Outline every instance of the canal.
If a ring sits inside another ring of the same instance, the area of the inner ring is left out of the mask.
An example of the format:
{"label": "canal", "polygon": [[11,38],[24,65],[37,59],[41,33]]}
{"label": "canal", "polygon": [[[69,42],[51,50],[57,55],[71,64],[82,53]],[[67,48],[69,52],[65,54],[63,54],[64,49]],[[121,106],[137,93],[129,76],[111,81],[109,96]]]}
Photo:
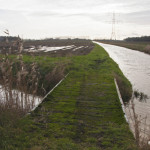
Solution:
{"label": "canal", "polygon": [[134,127],[135,122],[133,117],[133,113],[132,106],[134,105],[136,115],[138,119],[139,123],[140,136],[147,139],[148,141],[150,138],[150,55],[137,51],[117,46],[106,44],[95,42],[104,48],[108,53],[111,58],[117,63],[124,74],[132,84],[133,91],[137,91],[142,96],[137,98],[134,97],[133,103],[132,104],[130,100],[130,103],[126,104],[125,108],[126,114],[128,118],[130,127],[134,134],[135,130]]}

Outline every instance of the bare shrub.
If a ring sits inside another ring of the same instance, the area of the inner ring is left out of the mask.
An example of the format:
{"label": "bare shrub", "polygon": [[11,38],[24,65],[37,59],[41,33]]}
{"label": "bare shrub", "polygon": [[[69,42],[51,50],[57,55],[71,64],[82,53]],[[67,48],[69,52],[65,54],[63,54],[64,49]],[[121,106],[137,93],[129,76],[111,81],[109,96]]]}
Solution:
{"label": "bare shrub", "polygon": [[142,117],[138,115],[135,110],[135,105],[134,101],[136,97],[137,96],[133,95],[131,100],[128,105],[129,108],[129,112],[130,124],[131,129],[133,132],[136,142],[137,145],[140,150],[148,150],[150,149],[150,145],[149,143],[150,139],[150,135],[146,135],[146,128],[147,128],[146,124],[147,116],[144,117],[146,118],[140,118]]}
{"label": "bare shrub", "polygon": [[[38,76],[39,76],[37,68],[35,63],[33,63],[29,66],[25,65],[21,59],[16,61],[14,60],[12,61],[7,58],[5,58],[0,62],[0,66],[1,92],[1,101],[5,102],[6,106],[10,108],[14,107],[20,109],[22,108],[23,109],[27,111],[28,111],[34,107],[34,101],[36,94],[38,86],[38,80],[39,80]],[[27,68],[31,68],[30,70]],[[28,94],[32,94],[32,96],[30,95]]]}
{"label": "bare shrub", "polygon": [[[3,104],[3,108],[8,109],[10,109],[15,110],[13,109],[21,110],[25,112],[26,112],[30,110],[34,107],[35,103],[35,98],[37,91],[38,87],[39,75],[36,63],[32,63],[32,64],[28,66],[23,62],[21,53],[23,48],[23,41],[18,35],[18,38],[14,45],[17,45],[18,50],[18,54],[17,59],[12,59],[14,60],[9,59],[9,56],[6,52],[6,55],[2,58],[0,60],[0,74],[1,94],[1,100],[0,102],[2,106]],[[8,30],[6,33],[9,35]],[[7,41],[6,39],[7,43],[9,43],[8,39]],[[10,54],[11,52],[11,46],[10,49]]]}
{"label": "bare shrub", "polygon": [[64,77],[65,65],[66,64],[61,63],[57,63],[53,69],[51,73],[50,71],[45,77],[45,79],[49,82],[53,81],[51,80],[59,81]]}
{"label": "bare shrub", "polygon": [[[67,61],[62,63],[62,62],[55,63],[55,65],[50,72],[46,72],[45,74],[41,75],[42,72],[39,68],[38,64],[34,62],[34,56],[33,59],[33,63],[29,64],[25,64],[23,60],[22,52],[23,46],[23,40],[18,36],[17,40],[13,42],[13,46],[11,46],[10,49],[14,46],[17,47],[18,52],[17,53],[17,58],[10,59],[10,57],[8,53],[2,58],[0,58],[0,76],[1,92],[0,96],[1,100],[0,103],[4,103],[2,104],[5,105],[6,109],[16,109],[24,111],[25,113],[31,110],[35,107],[35,103],[39,100],[41,100],[36,97],[36,95],[41,95],[43,96],[52,88],[64,77],[66,66],[67,66],[69,62]],[[9,41],[6,36],[6,40],[8,44],[10,42]]]}
{"label": "bare shrub", "polygon": [[150,45],[147,45],[144,50],[145,50],[145,52],[150,54]]}

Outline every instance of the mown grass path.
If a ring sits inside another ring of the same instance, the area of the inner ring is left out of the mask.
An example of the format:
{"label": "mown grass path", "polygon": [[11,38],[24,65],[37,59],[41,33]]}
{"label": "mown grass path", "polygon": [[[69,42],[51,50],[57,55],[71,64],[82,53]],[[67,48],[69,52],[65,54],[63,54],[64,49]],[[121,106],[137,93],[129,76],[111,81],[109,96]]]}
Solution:
{"label": "mown grass path", "polygon": [[136,149],[133,136],[129,130],[127,123],[125,121],[119,100],[117,95],[116,88],[114,82],[114,73],[118,74],[126,83],[127,88],[131,88],[131,86],[123,75],[119,69],[117,64],[113,60],[109,58],[108,54],[100,46],[96,45],[94,49],[90,54],[83,56],[76,56],[71,58],[72,60],[71,70],[67,78],[49,95],[37,109],[28,116],[24,118],[19,122],[19,126],[16,127],[17,133],[14,134],[9,142],[11,143],[9,149],[17,149],[21,150],[25,149],[38,150],[98,150],[104,149],[111,150],[132,150]]}

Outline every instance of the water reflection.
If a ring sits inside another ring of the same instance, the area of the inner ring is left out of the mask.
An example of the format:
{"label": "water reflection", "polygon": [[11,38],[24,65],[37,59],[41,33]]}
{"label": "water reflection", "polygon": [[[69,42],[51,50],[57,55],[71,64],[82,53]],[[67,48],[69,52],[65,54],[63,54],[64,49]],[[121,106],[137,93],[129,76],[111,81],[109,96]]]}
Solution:
{"label": "water reflection", "polygon": [[6,106],[10,105],[12,107],[21,108],[28,111],[32,110],[34,107],[38,106],[41,101],[42,101],[42,97],[41,97],[34,95],[23,92],[20,91],[15,89],[11,90],[6,89],[5,86],[0,85],[0,105],[8,105]]}
{"label": "water reflection", "polygon": [[140,92],[137,90],[136,89],[133,93],[133,95],[135,98],[136,99],[140,101],[141,102],[145,102],[146,103],[148,98],[149,98],[147,95],[142,92]]}

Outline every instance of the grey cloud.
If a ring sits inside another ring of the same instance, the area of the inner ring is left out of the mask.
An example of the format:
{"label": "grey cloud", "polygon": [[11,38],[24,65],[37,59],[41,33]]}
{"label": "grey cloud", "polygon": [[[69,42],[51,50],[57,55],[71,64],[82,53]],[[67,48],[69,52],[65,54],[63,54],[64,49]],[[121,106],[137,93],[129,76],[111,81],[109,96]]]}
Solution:
{"label": "grey cloud", "polygon": [[16,14],[18,11],[6,9],[0,9],[0,14]]}
{"label": "grey cloud", "polygon": [[25,12],[21,11],[10,10],[4,9],[0,9],[0,20],[8,23],[15,24],[21,24],[21,22],[25,22],[26,21],[26,17],[22,14]]}
{"label": "grey cloud", "polygon": [[56,16],[60,16],[61,14],[61,13],[50,11],[36,11],[28,13],[29,16],[42,17]]}
{"label": "grey cloud", "polygon": [[[87,28],[94,28],[95,32],[99,32],[100,29],[95,29],[95,25],[102,22],[106,24],[100,24],[102,32],[107,30],[107,20],[111,24],[112,16],[111,12],[108,16],[108,13],[114,10],[121,15],[116,15],[116,20],[119,20],[125,23],[131,23],[136,24],[137,27],[145,32],[149,32],[146,25],[150,25],[150,0],[92,0],[20,0],[22,1],[16,0],[0,0],[1,4],[0,8],[0,21],[3,22],[4,26],[10,25],[12,28],[16,27],[16,32],[20,26],[23,29],[22,32],[27,33],[27,28],[31,30],[31,31],[37,27],[37,34],[39,31],[48,30],[49,32],[49,26],[53,27],[53,31],[60,34],[57,29],[62,29],[62,23],[65,28],[66,25],[74,30],[75,23],[74,25],[73,21],[77,19],[80,21],[77,26],[79,27],[83,34],[87,31],[82,25],[82,23],[91,24]],[[56,19],[61,18],[61,24],[51,21],[51,17]],[[131,31],[128,32],[133,33],[132,29],[125,25],[124,28]],[[68,31],[62,30],[62,33],[66,33]],[[20,23],[18,26],[18,21]],[[14,27],[11,25],[14,24]]]}
{"label": "grey cloud", "polygon": [[[64,12],[58,11],[49,11],[45,10],[47,11],[37,11],[31,12],[28,14],[29,16],[38,17],[62,17],[64,18],[71,17],[69,18],[74,17],[84,17],[92,19],[94,21],[104,22],[109,21],[111,22],[111,13],[109,16],[108,13],[100,13],[102,12],[96,13],[84,12],[84,11],[82,12],[78,11],[74,12],[68,11]],[[150,24],[150,10],[146,10],[148,11],[140,11],[128,13],[119,13],[119,19],[121,22],[128,23],[145,24]],[[116,15],[117,17],[117,12]]]}
{"label": "grey cloud", "polygon": [[[118,20],[120,20],[118,22],[128,23],[133,23],[143,25],[149,25],[150,23],[150,10],[146,10],[148,11],[141,11],[130,13],[125,14],[121,13],[117,13],[119,14],[116,13],[116,15],[117,16],[120,16],[118,18],[116,17],[116,23],[117,21]],[[90,13],[75,13],[77,14],[73,14],[65,15],[65,17],[87,17],[95,21],[105,22],[105,23],[109,21],[110,23],[112,18],[111,17],[112,14],[109,15],[109,17],[108,17],[108,13],[92,13],[94,14]]]}
{"label": "grey cloud", "polygon": [[131,23],[134,23],[143,25],[147,25],[150,24],[150,10],[146,10],[148,11],[142,11],[130,13],[124,14],[122,14],[122,18],[125,22],[129,23],[127,22]]}
{"label": "grey cloud", "polygon": [[49,17],[53,16],[66,18],[77,17],[84,17],[89,18],[96,21],[106,21],[106,13],[83,13],[85,12],[81,13],[80,12],[74,13],[68,13],[70,12],[65,13],[50,11],[37,11],[39,12],[34,12],[29,14],[29,15],[39,17]]}

